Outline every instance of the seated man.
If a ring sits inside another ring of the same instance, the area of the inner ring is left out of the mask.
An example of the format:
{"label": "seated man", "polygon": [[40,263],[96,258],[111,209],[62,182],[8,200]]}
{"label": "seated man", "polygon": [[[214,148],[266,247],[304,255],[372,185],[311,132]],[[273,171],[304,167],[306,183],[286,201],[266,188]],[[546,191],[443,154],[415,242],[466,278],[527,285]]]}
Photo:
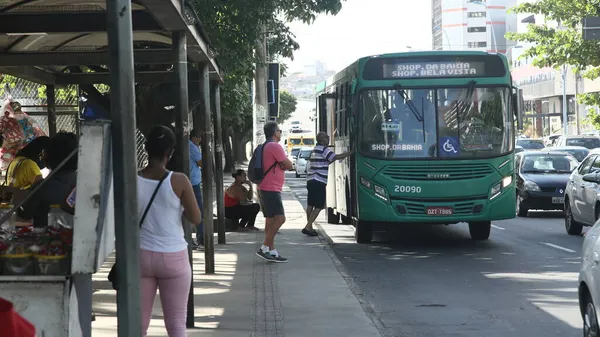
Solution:
{"label": "seated man", "polygon": [[77,153],[73,156],[60,168],[56,171],[59,165],[68,158],[71,153],[77,150],[78,146],[78,141],[76,135],[72,133],[60,132],[49,140],[43,159],[46,165],[53,173],[50,177],[38,182],[31,187],[32,192],[38,185],[43,183],[43,186],[32,195],[20,208],[17,212],[18,216],[27,219],[33,219],[33,225],[36,227],[43,227],[47,226],[48,214],[52,205],[60,205],[62,209],[72,214],[74,213],[74,197],[77,173]]}

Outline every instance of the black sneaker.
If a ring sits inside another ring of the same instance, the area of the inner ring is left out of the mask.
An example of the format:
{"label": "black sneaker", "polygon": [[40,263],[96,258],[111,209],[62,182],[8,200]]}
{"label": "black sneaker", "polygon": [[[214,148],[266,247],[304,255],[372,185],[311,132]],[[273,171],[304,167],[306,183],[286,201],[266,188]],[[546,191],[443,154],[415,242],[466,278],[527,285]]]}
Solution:
{"label": "black sneaker", "polygon": [[276,256],[271,255],[272,259],[273,258],[272,262],[280,263],[284,263],[288,262],[288,259],[280,255]]}
{"label": "black sneaker", "polygon": [[275,262],[275,257],[270,254],[270,252],[263,252],[262,249],[259,249],[255,254],[262,259],[269,262]]}
{"label": "black sneaker", "polygon": [[303,230],[302,228],[302,233],[309,236],[318,236],[318,234],[314,229],[310,230],[308,230],[304,228]]}

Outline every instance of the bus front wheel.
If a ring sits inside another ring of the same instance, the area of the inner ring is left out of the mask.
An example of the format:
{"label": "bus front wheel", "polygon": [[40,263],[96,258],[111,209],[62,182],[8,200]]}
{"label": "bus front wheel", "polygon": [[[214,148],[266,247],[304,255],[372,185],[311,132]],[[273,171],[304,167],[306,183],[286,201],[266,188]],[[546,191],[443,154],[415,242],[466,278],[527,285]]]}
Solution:
{"label": "bus front wheel", "polygon": [[372,229],[371,225],[363,221],[356,220],[355,225],[355,236],[356,242],[362,244],[366,243],[370,243],[372,240]]}
{"label": "bus front wheel", "polygon": [[477,222],[469,223],[469,229],[470,235],[473,240],[486,240],[489,238],[491,229],[491,223],[490,221],[486,221],[484,222]]}
{"label": "bus front wheel", "polygon": [[328,207],[327,210],[327,220],[329,224],[338,224],[340,220],[340,214],[335,212],[333,209],[333,208]]}

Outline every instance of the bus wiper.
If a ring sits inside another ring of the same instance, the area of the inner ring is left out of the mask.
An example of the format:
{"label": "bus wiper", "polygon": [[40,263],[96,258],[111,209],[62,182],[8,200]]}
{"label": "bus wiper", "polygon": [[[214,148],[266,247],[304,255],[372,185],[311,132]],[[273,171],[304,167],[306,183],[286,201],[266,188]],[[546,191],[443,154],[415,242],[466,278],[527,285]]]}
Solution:
{"label": "bus wiper", "polygon": [[463,104],[459,112],[460,112],[461,115],[469,109],[473,102],[473,98],[475,90],[476,82],[477,81],[470,81],[467,86],[464,100],[461,100]]}
{"label": "bus wiper", "polygon": [[414,104],[400,84],[394,84],[394,88],[401,97],[405,100],[406,104],[419,122],[423,122],[424,120],[423,116],[419,111],[417,107]]}

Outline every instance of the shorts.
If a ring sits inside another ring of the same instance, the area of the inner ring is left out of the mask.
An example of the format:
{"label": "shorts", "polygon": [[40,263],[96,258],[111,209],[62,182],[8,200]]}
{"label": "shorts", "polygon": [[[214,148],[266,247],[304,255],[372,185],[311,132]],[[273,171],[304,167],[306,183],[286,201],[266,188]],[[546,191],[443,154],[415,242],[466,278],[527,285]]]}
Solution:
{"label": "shorts", "polygon": [[258,190],[260,206],[262,211],[265,218],[272,218],[281,215],[285,215],[282,201],[282,197],[280,192]]}
{"label": "shorts", "polygon": [[308,180],[307,183],[308,196],[307,197],[307,205],[319,209],[324,209],[326,205],[326,184],[315,180]]}

